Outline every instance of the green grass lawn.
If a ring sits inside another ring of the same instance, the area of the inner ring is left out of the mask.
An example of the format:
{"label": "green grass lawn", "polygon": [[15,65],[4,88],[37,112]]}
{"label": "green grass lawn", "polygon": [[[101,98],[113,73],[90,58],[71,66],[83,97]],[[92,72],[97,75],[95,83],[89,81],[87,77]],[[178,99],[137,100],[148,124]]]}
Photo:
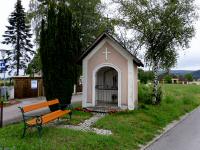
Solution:
{"label": "green grass lawn", "polygon": [[[27,134],[26,138],[22,139],[20,137],[22,133],[23,124],[10,125],[0,130],[0,147],[3,146],[7,147],[11,149],[22,150],[40,150],[55,150],[78,149],[84,150],[93,149],[132,149],[138,149],[139,145],[147,143],[149,141],[158,133],[169,123],[197,107],[200,103],[200,86],[192,85],[163,85],[164,94],[164,98],[160,106],[146,105],[137,110],[117,113],[109,115],[98,121],[95,125],[95,127],[100,128],[112,130],[113,135],[109,136],[98,135],[93,133],[84,132],[67,129],[58,129],[54,127],[44,127],[43,134],[41,139],[38,138],[38,132],[31,132],[31,134]],[[68,124],[76,124],[91,116],[90,114],[81,112],[74,112],[74,114],[71,122],[68,122]]]}

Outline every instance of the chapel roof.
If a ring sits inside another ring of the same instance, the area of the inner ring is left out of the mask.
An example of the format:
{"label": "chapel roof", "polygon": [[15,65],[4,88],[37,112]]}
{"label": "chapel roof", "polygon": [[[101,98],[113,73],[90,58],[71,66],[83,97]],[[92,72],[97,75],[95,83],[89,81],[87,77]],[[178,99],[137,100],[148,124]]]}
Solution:
{"label": "chapel roof", "polygon": [[134,63],[138,66],[144,67],[143,63],[134,55],[128,50],[119,42],[112,36],[108,33],[107,32],[103,32],[93,43],[89,46],[81,56],[79,59],[78,63],[79,61],[79,63],[82,62],[83,59],[97,46],[103,39],[108,38],[118,44],[122,49],[126,51],[132,56],[133,60]]}

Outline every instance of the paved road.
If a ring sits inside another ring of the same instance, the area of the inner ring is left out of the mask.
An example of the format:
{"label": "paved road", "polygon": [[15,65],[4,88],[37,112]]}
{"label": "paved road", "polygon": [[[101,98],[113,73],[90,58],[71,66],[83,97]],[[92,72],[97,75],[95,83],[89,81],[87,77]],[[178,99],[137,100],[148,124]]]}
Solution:
{"label": "paved road", "polygon": [[[22,120],[22,116],[21,112],[18,107],[20,107],[32,104],[37,103],[44,101],[46,101],[45,97],[39,97],[37,98],[31,98],[22,100],[19,104],[14,105],[10,106],[4,108],[3,117],[3,124],[5,125],[10,124],[16,122],[18,122]],[[39,109],[41,110],[34,111],[31,113],[29,114],[33,114],[37,115],[46,113],[50,111],[49,108],[45,108],[43,109]],[[76,95],[72,97],[72,104],[74,103],[81,102],[81,96],[83,95]]]}
{"label": "paved road", "polygon": [[154,143],[149,147],[145,150],[200,150],[200,108],[199,108],[196,110],[189,116],[175,127],[162,136],[158,141]]}

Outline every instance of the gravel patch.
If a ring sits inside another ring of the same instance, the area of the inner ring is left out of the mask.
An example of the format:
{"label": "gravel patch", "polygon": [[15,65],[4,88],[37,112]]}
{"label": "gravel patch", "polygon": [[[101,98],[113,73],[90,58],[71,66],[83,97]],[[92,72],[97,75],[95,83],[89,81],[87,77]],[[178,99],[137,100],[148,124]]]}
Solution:
{"label": "gravel patch", "polygon": [[106,130],[102,129],[92,128],[91,126],[96,123],[99,119],[103,118],[106,114],[104,113],[100,114],[102,113],[93,113],[93,116],[89,119],[85,120],[84,122],[77,125],[78,126],[72,125],[61,125],[57,127],[62,128],[66,128],[82,131],[89,132],[93,132],[97,134],[104,135],[110,135],[113,133],[109,130]]}

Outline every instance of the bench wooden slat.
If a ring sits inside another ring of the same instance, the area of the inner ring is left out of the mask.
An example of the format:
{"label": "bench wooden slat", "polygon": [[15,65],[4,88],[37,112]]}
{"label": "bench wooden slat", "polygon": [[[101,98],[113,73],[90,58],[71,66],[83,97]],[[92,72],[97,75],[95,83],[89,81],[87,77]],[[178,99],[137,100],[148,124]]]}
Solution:
{"label": "bench wooden slat", "polygon": [[58,104],[59,102],[58,98],[57,100],[56,98],[55,100],[47,101],[49,106],[52,105]]}
{"label": "bench wooden slat", "polygon": [[42,102],[40,103],[27,106],[25,106],[24,105],[23,110],[25,113],[31,111],[46,107],[51,106],[49,105],[59,104],[59,100],[57,99],[49,101],[45,102]]}
{"label": "bench wooden slat", "polygon": [[[59,110],[55,111],[51,113],[47,114],[43,116],[42,117],[42,122],[43,120],[42,124],[45,124],[58,118],[62,116],[71,112],[70,110]],[[36,125],[36,118],[32,119],[28,121],[27,122],[28,125],[32,126]]]}

